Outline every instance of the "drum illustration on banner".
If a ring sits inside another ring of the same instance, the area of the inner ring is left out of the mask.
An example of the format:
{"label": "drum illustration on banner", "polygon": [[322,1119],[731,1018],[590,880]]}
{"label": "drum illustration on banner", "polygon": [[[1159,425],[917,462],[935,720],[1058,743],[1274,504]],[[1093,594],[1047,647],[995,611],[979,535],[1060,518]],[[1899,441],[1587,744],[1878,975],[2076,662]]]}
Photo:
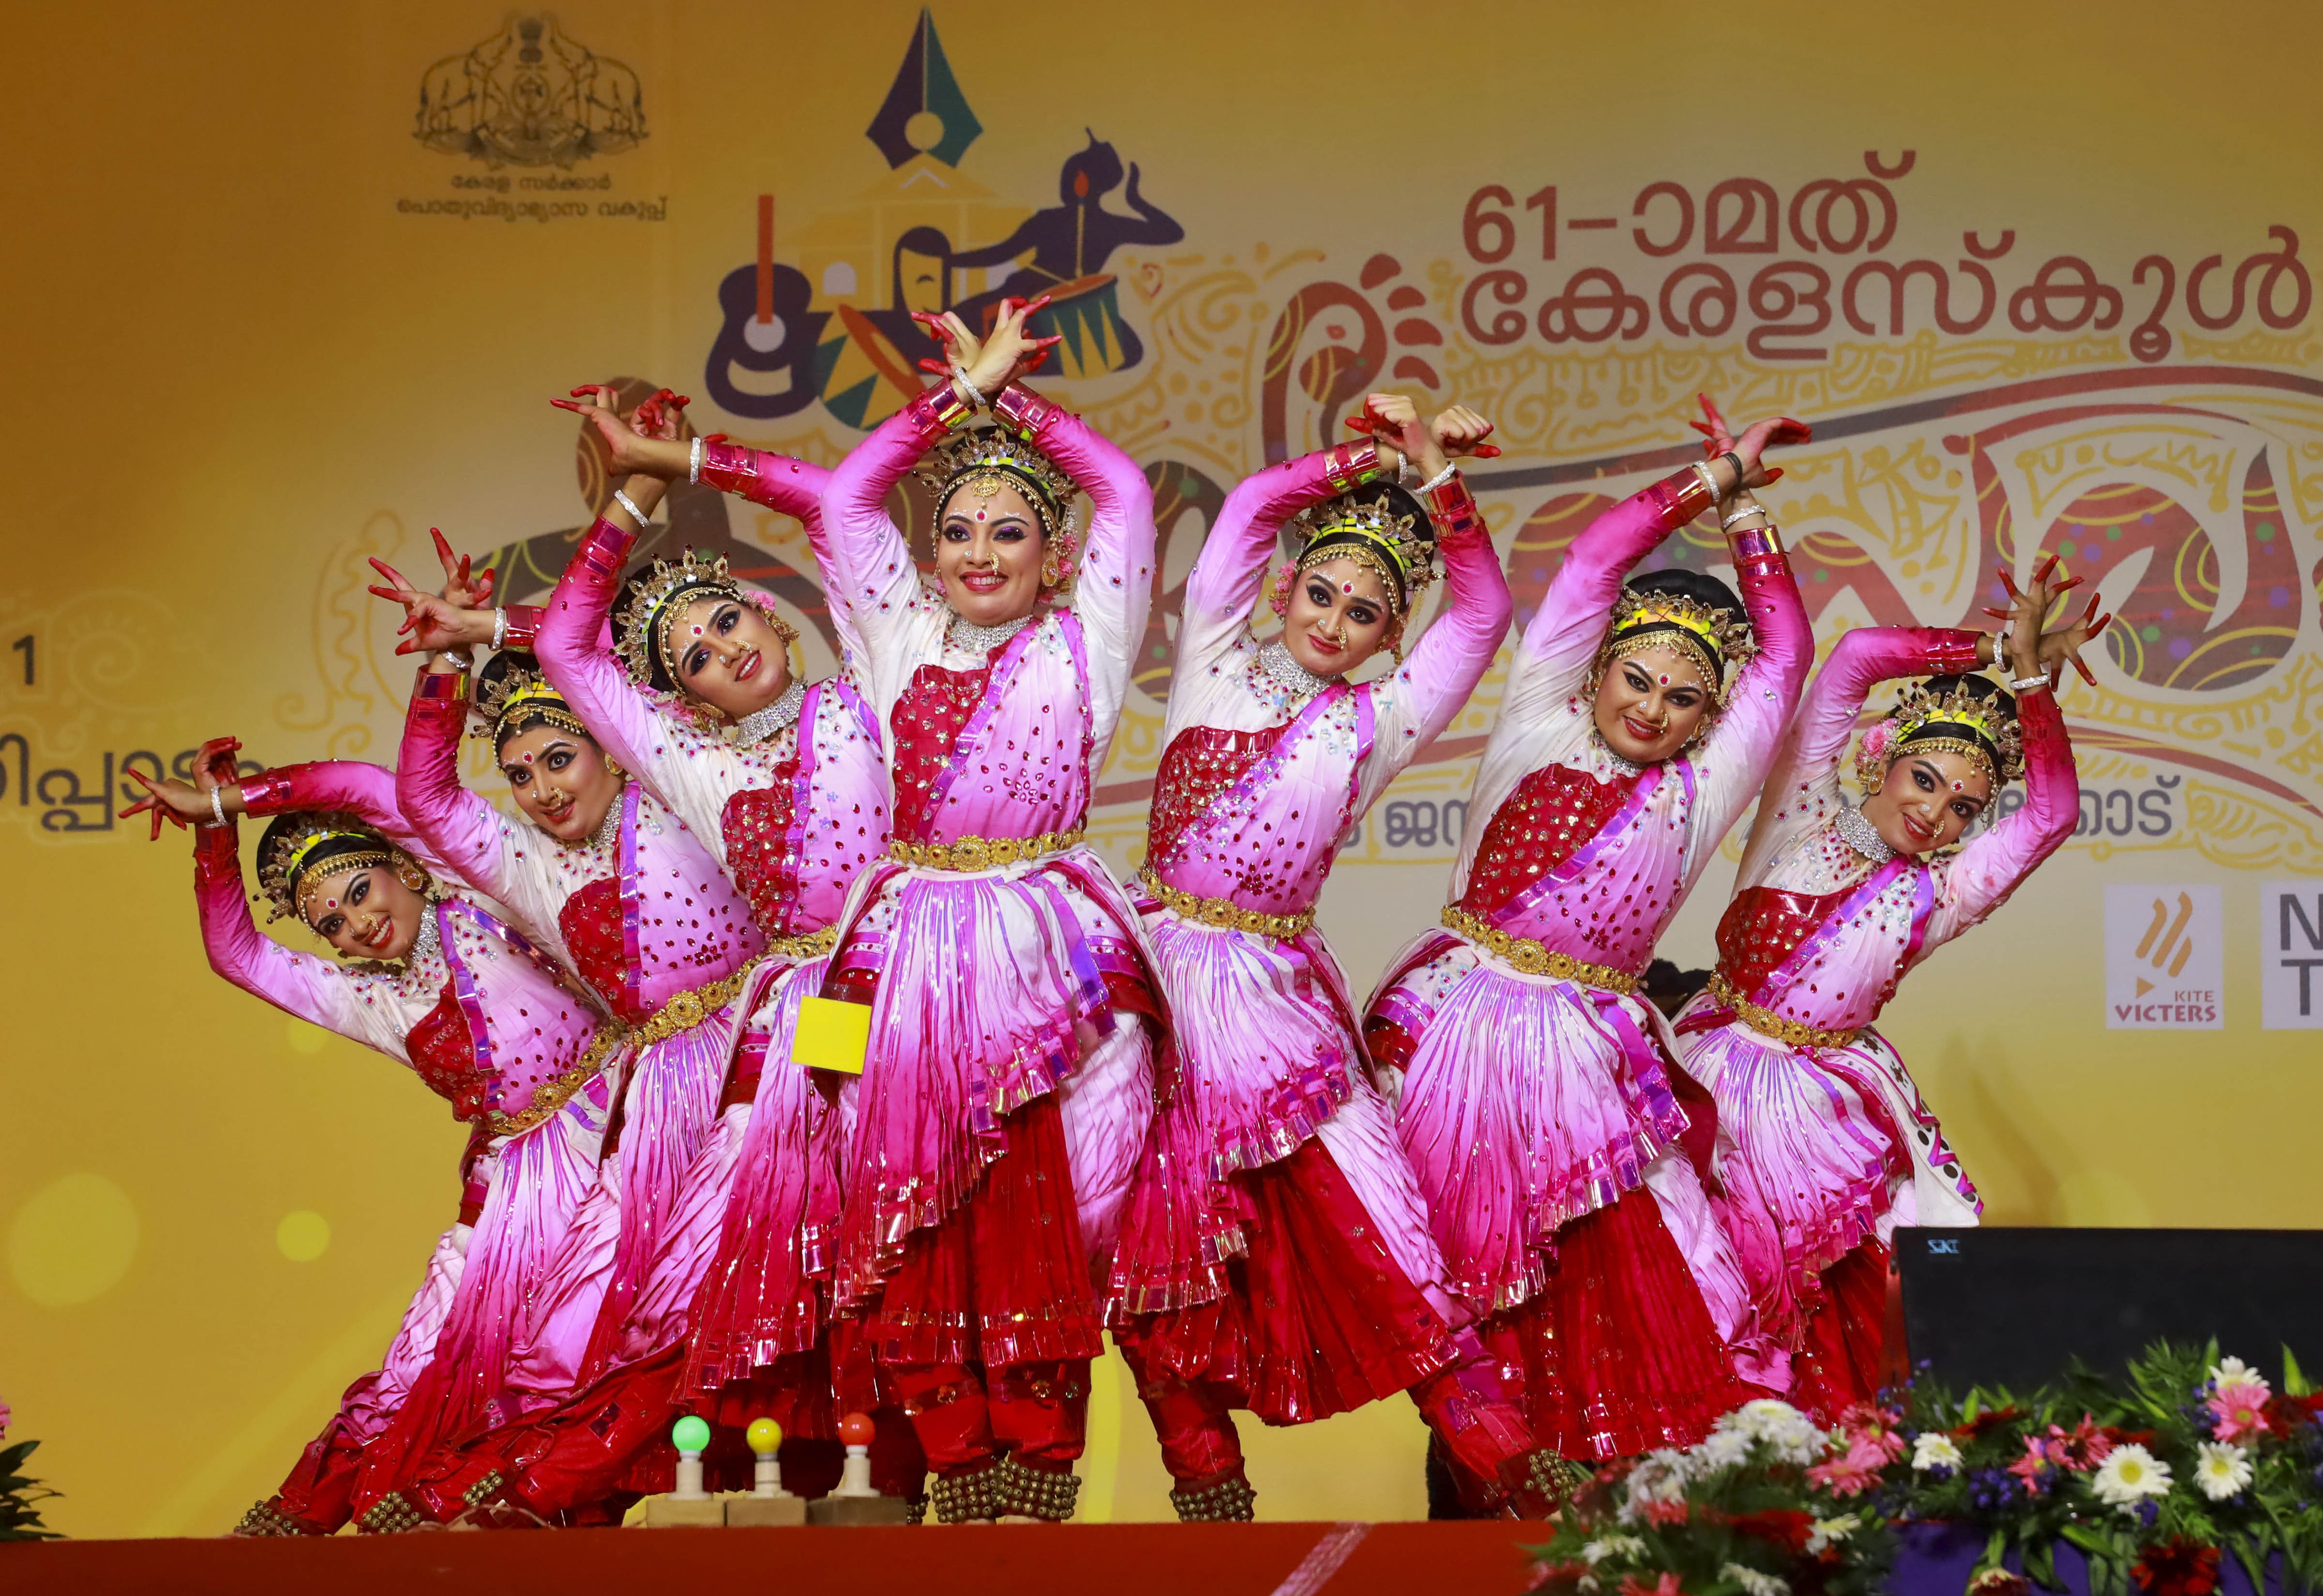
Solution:
{"label": "drum illustration on banner", "polygon": [[2222,889],[2215,885],[2161,885],[2108,884],[2106,889],[2106,1024],[2108,1029],[2222,1029],[2224,1025],[2224,966]]}

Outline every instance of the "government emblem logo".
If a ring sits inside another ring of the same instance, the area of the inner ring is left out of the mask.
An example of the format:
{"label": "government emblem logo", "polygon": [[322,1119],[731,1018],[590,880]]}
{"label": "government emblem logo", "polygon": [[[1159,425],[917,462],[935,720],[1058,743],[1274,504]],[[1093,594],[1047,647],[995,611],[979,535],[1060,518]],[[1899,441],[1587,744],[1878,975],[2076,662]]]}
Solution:
{"label": "government emblem logo", "polygon": [[469,156],[495,170],[504,165],[570,168],[578,161],[630,149],[648,136],[638,74],[625,63],[598,55],[564,33],[553,14],[511,14],[497,34],[427,69],[422,81],[415,138],[441,153]]}

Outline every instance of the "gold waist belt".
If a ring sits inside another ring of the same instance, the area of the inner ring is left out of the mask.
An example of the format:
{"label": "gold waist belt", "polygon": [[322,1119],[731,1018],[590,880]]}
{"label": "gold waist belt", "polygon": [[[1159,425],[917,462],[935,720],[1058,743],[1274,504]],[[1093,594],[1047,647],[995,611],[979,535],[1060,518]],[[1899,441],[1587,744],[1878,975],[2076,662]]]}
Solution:
{"label": "gold waist belt", "polygon": [[651,1017],[629,1033],[640,1049],[670,1038],[703,1023],[739,995],[758,965],[768,956],[763,952],[728,977],[697,988],[680,992],[669,998]]}
{"label": "gold waist belt", "polygon": [[1231,929],[1282,940],[1290,940],[1304,933],[1314,922],[1315,913],[1311,908],[1293,914],[1275,914],[1244,909],[1225,899],[1201,896],[1167,885],[1148,866],[1141,868],[1139,881],[1158,902],[1182,917],[1221,929]]}
{"label": "gold waist belt", "polygon": [[1728,981],[1722,971],[1712,973],[1708,986],[1716,1001],[1731,1009],[1748,1026],[1762,1034],[1796,1047],[1843,1048],[1853,1043],[1861,1034],[1860,1029],[1822,1030],[1777,1015],[1743,997]]}
{"label": "gold waist belt", "polygon": [[1512,937],[1455,904],[1442,910],[1441,925],[1497,957],[1521,973],[1575,982],[1626,996],[1634,996],[1639,988],[1639,977],[1625,971],[1575,959],[1566,954],[1547,949],[1536,940]]}
{"label": "gold waist belt", "polygon": [[975,872],[1029,861],[1064,852],[1080,844],[1086,838],[1085,827],[1066,831],[1043,833],[1031,838],[989,839],[970,836],[951,843],[914,843],[898,839],[889,842],[889,857],[903,864],[950,872]]}
{"label": "gold waist belt", "polygon": [[795,962],[803,962],[828,954],[837,946],[839,928],[834,924],[803,935],[768,937],[767,950],[767,956]]}
{"label": "gold waist belt", "polygon": [[626,1041],[629,1033],[619,1023],[609,1021],[600,1025],[580,1059],[572,1069],[535,1090],[528,1107],[512,1115],[487,1109],[486,1126],[493,1135],[505,1136],[520,1133],[546,1122],[565,1105],[571,1098],[598,1075]]}

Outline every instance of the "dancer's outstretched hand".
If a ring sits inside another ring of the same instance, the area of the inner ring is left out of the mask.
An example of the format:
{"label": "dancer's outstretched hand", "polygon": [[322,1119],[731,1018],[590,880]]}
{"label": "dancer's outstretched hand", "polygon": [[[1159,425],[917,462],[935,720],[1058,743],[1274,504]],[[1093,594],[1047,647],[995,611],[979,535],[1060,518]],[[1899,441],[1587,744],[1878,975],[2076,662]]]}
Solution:
{"label": "dancer's outstretched hand", "polygon": [[[189,822],[208,822],[216,818],[210,795],[213,789],[238,782],[238,769],[234,757],[241,746],[237,738],[224,738],[207,740],[197,752],[193,763],[196,784],[167,777],[150,777],[132,766],[125,773],[144,786],[148,795],[120,812],[118,819],[127,820],[142,812],[151,816],[150,840],[158,840],[164,820],[181,829]],[[229,813],[240,812],[238,804]]]}
{"label": "dancer's outstretched hand", "polygon": [[1740,487],[1758,488],[1769,485],[1782,477],[1782,469],[1763,467],[1760,457],[1766,448],[1790,445],[1810,441],[1813,433],[1807,425],[1787,417],[1776,417],[1752,424],[1738,436],[1706,393],[1697,396],[1706,419],[1688,424],[1705,436],[1705,454],[1712,457],[1731,452],[1740,461],[1743,468]]}

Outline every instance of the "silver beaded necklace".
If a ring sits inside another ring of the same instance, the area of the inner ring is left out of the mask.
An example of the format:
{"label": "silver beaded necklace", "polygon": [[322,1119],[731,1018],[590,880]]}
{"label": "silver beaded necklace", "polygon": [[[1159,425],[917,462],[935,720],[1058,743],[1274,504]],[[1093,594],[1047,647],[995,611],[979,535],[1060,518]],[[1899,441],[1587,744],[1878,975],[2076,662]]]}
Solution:
{"label": "silver beaded necklace", "polygon": [[988,626],[970,621],[964,617],[956,616],[950,629],[948,640],[951,647],[968,653],[986,655],[1009,640],[1033,619],[1030,615]]}
{"label": "silver beaded necklace", "polygon": [[1333,680],[1309,672],[1299,664],[1283,643],[1276,639],[1260,648],[1257,662],[1262,671],[1277,686],[1296,700],[1309,698],[1333,684]]}
{"label": "silver beaded necklace", "polygon": [[773,702],[735,722],[730,733],[730,741],[746,747],[761,743],[796,721],[800,714],[805,688],[803,683],[794,680],[787,690]]}
{"label": "silver beaded necklace", "polygon": [[1835,832],[1847,845],[1873,863],[1882,863],[1895,857],[1895,851],[1880,836],[1876,827],[1857,807],[1841,808],[1834,824]]}

